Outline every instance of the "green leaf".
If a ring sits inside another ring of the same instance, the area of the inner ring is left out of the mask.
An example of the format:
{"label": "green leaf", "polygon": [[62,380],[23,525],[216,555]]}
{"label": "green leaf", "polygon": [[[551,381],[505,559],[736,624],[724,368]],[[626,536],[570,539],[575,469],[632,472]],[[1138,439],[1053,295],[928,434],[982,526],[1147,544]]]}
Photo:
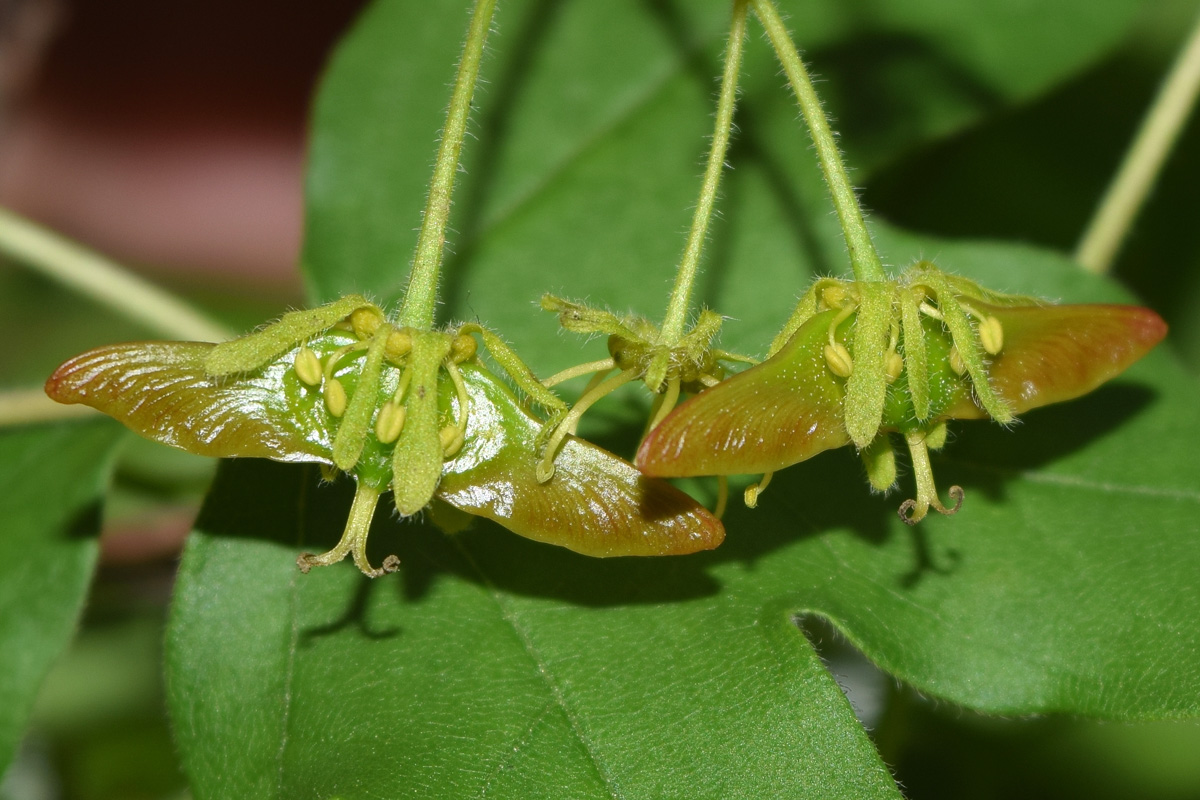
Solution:
{"label": "green leaf", "polygon": [[5,488],[0,494],[0,647],[0,775],[4,772],[21,738],[41,682],[74,633],[96,561],[100,498],[105,489],[115,445],[122,436],[120,427],[106,420],[86,423],[20,428],[0,433],[0,480]]}
{"label": "green leaf", "polygon": [[522,540],[488,523],[459,538],[377,516],[371,544],[402,557],[400,575],[367,582],[352,568],[297,572],[295,550],[336,536],[347,506],[345,484],[317,489],[312,470],[257,461],[226,462],[183,560],[168,641],[168,696],[186,770],[200,796],[567,797],[774,796],[783,785],[796,796],[897,797],[891,781],[840,691],[793,623],[793,609],[788,603],[763,603],[759,592],[731,603],[702,558],[594,560]]}

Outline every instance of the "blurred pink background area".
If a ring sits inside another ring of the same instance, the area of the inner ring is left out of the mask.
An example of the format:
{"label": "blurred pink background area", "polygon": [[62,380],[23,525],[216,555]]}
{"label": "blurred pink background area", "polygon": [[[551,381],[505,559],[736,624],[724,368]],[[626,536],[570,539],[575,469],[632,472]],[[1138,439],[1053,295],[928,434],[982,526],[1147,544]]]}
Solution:
{"label": "blurred pink background area", "polygon": [[363,3],[323,0],[0,0],[0,204],[68,235],[150,275],[203,284],[235,282],[297,288],[296,264],[302,229],[302,174],[308,102],[329,49]]}

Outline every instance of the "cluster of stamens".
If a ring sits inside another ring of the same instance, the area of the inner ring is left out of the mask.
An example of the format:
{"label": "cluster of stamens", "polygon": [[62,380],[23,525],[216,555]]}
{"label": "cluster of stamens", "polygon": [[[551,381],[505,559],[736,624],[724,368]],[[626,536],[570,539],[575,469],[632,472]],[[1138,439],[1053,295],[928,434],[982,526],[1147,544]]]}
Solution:
{"label": "cluster of stamens", "polygon": [[[619,317],[613,313],[547,295],[542,298],[542,308],[558,313],[562,328],[587,335],[607,335],[609,357],[564,370],[541,382],[548,388],[576,377],[592,375],[576,403],[556,422],[549,423],[544,429],[543,457],[537,468],[537,480],[544,483],[554,475],[554,461],[566,437],[575,433],[582,415],[598,401],[627,383],[640,379],[654,395],[651,411],[644,433],[648,433],[676,406],[682,393],[697,393],[720,382],[724,376],[723,361],[756,363],[751,359],[715,348],[711,344],[721,325],[721,316],[709,310],[702,311],[693,328],[674,341],[667,341],[658,326],[641,317]],[[725,485],[723,477],[717,510],[719,516],[724,507]]]}
{"label": "cluster of stamens", "polygon": [[[951,279],[925,265],[919,265],[885,288],[891,317],[886,322],[886,339],[865,345],[875,352],[884,344],[884,354],[880,374],[884,383],[893,384],[905,371],[915,418],[901,426],[912,460],[918,491],[917,498],[905,501],[899,512],[903,521],[914,525],[932,508],[944,514],[954,514],[962,504],[962,488],[955,486],[949,491],[956,504],[947,508],[938,499],[927,452],[938,449],[945,443],[946,427],[930,404],[931,389],[925,330],[920,321],[922,317],[938,320],[950,344],[945,361],[954,374],[968,380],[975,400],[994,420],[1011,422],[1013,414],[987,383],[987,358],[999,355],[1004,347],[1004,328],[998,319],[979,310]],[[839,330],[853,315],[862,313],[862,291],[856,283],[823,278],[814,286],[789,328],[793,332],[816,313],[835,312],[829,320],[823,354],[826,367],[835,377],[849,381],[856,369],[855,356],[839,335]],[[876,435],[854,440],[868,465],[868,475],[875,489],[885,491],[895,483],[894,459],[880,408],[867,429]],[[769,477],[747,490],[747,502],[753,505]],[[863,404],[855,398],[847,400],[847,415],[854,403]],[[851,335],[852,346],[859,342]]]}
{"label": "cluster of stamens", "polygon": [[[373,309],[359,309],[337,328],[353,332],[358,339],[335,350],[322,360],[306,343],[300,346],[293,361],[293,371],[302,384],[321,390],[323,402],[330,415],[339,420],[347,413],[350,401],[344,385],[336,375],[343,366],[347,357],[361,357],[368,354],[373,342],[382,340],[383,361],[402,370],[399,381],[391,396],[378,407],[373,428],[376,439],[383,444],[395,444],[402,432],[409,412],[404,402],[413,377],[406,361],[413,348],[412,334],[408,329],[392,327]],[[454,384],[459,404],[459,414],[453,422],[442,427],[440,433],[444,457],[453,458],[463,446],[469,410],[468,395],[457,365],[474,357],[477,347],[474,337],[462,332],[452,336],[448,354],[441,364]],[[378,377],[362,374],[359,381],[376,386]],[[339,468],[350,469],[354,464],[344,465],[338,464]]]}

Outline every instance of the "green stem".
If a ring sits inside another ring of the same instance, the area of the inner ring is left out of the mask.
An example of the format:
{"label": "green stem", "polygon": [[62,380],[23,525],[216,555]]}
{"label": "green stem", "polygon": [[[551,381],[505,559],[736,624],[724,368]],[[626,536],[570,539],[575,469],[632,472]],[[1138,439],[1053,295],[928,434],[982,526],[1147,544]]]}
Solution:
{"label": "green stem", "polygon": [[662,341],[674,345],[682,337],[690,303],[690,298],[718,191],[732,129],[739,70],[742,59],[747,0],[735,0],[734,4],[712,144],[700,193],[687,243],[679,267],[662,328]]}
{"label": "green stem", "polygon": [[813,139],[824,176],[829,188],[844,233],[855,278],[860,281],[885,281],[887,276],[871,239],[854,189],[848,177],[834,137],[802,60],[772,0],[753,0],[755,12],[761,21],[774,47],[794,92]]}
{"label": "green stem", "polygon": [[440,272],[456,171],[467,126],[472,98],[478,75],[480,62],[493,15],[496,0],[476,0],[458,71],[435,165],[404,302],[397,319],[400,325],[426,330],[432,328]]}
{"label": "green stem", "polygon": [[1184,125],[1200,91],[1200,17],[1160,90],[1124,160],[1081,239],[1074,257],[1084,270],[1097,274],[1105,274],[1110,270],[1122,243]]}
{"label": "green stem", "polygon": [[185,340],[222,341],[231,338],[232,333],[185,302],[148,282],[108,259],[6,210],[0,208],[0,252],[137,322],[160,334]]}

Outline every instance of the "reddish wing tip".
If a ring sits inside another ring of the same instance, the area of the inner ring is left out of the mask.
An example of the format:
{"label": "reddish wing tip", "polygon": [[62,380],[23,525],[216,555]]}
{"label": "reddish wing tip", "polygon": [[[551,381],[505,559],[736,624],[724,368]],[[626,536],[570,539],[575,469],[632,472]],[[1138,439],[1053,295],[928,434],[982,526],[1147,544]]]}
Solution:
{"label": "reddish wing tip", "polygon": [[[1072,305],[1006,308],[993,307],[987,311],[1000,320],[1004,329],[1004,346],[989,368],[989,378],[994,390],[1018,413],[1045,405],[1070,400],[1085,394],[1118,375],[1144,356],[1166,336],[1167,325],[1158,314],[1148,308],[1111,304]],[[949,416],[964,418],[981,415],[978,409],[969,399],[950,411]]]}

